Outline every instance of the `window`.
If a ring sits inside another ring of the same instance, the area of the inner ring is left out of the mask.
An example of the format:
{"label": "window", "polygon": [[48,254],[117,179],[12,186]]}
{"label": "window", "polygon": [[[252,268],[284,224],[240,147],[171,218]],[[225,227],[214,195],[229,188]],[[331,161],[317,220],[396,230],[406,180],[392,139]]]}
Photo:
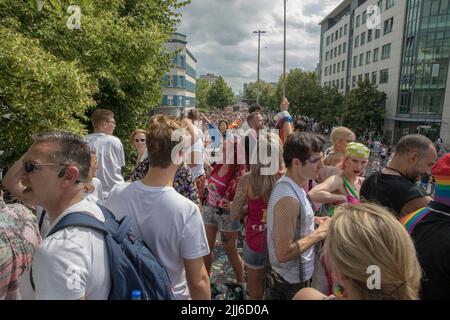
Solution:
{"label": "window", "polygon": [[334,50],[334,57],[338,56],[337,55],[337,47],[335,47]]}
{"label": "window", "polygon": [[390,54],[391,44],[388,44],[382,47],[382,53],[381,60],[387,59],[390,58]]}
{"label": "window", "polygon": [[369,52],[366,52],[366,64],[370,64],[371,60],[371,51],[367,51]]}
{"label": "window", "polygon": [[356,84],[356,76],[353,76],[352,79],[352,88],[354,88]]}
{"label": "window", "polygon": [[359,45],[359,36],[356,36],[354,42],[354,48],[357,48]]}
{"label": "window", "polygon": [[353,59],[353,68],[356,68],[357,66],[357,56],[354,56]]}
{"label": "window", "polygon": [[167,80],[168,86],[168,87],[172,87],[174,86],[173,77],[174,76],[168,76]]}
{"label": "window", "polygon": [[347,35],[347,24],[345,24],[344,27],[344,36]]}
{"label": "window", "polygon": [[361,35],[361,46],[365,44],[365,33],[364,31]]}
{"label": "window", "polygon": [[364,53],[360,54],[359,62],[359,66],[362,66],[364,63],[364,54],[362,54]]}
{"label": "window", "polygon": [[390,8],[395,5],[395,0],[386,0],[386,10]]}
{"label": "window", "polygon": [[334,58],[333,57],[333,49],[331,49],[330,52],[330,59]]}
{"label": "window", "polygon": [[380,12],[384,11],[383,10],[383,0],[378,1],[378,4],[377,4],[380,9]]}
{"label": "window", "polygon": [[327,47],[330,43],[330,36],[327,36],[327,39],[326,41]]}
{"label": "window", "polygon": [[375,39],[378,39],[380,37],[381,33],[381,29],[375,29]]}
{"label": "window", "polygon": [[346,51],[346,42],[343,43],[343,49],[342,51],[345,55]]}
{"label": "window", "polygon": [[336,72],[336,64],[333,64],[333,74],[337,73]]}
{"label": "window", "polygon": [[340,27],[339,32],[339,38],[343,37],[342,36],[342,33],[343,29],[344,28]]}
{"label": "window", "polygon": [[364,78],[365,81],[370,81],[370,74],[369,73],[365,73]]}
{"label": "window", "polygon": [[366,14],[367,14],[365,10],[362,14],[362,25],[366,24],[367,18]]}
{"label": "window", "polygon": [[367,42],[371,42],[372,40],[373,34],[373,30],[368,30],[367,37]]}
{"label": "window", "polygon": [[341,82],[341,90],[345,89],[344,88],[344,80],[342,77]]}
{"label": "window", "polygon": [[327,76],[328,74],[328,67],[325,67],[324,71],[324,75]]}
{"label": "window", "polygon": [[173,96],[167,96],[167,104],[168,106],[172,106],[173,104]]}
{"label": "window", "polygon": [[336,30],[335,35],[335,40],[339,39],[338,38],[338,30]]}
{"label": "window", "polygon": [[338,50],[338,55],[341,55],[341,45],[339,45]]}
{"label": "window", "polygon": [[359,27],[360,25],[360,16],[359,14],[356,18],[356,24],[355,29]]}
{"label": "window", "polygon": [[384,22],[384,35],[388,34],[388,33],[392,32],[393,24],[393,20],[394,18],[393,17],[389,19]]}
{"label": "window", "polygon": [[389,79],[389,70],[387,69],[385,69],[380,71],[380,84],[387,83],[388,83]]}
{"label": "window", "polygon": [[341,70],[344,71],[345,67],[345,61],[342,61],[342,63]]}
{"label": "window", "polygon": [[340,70],[340,62],[338,62],[337,65],[337,71],[339,74]]}
{"label": "window", "polygon": [[335,42],[334,41],[334,33],[332,33],[331,36],[331,43]]}
{"label": "window", "polygon": [[372,84],[376,84],[377,82],[377,71],[373,72],[372,73]]}
{"label": "window", "polygon": [[378,60],[378,58],[379,48],[375,48],[373,54],[373,62],[377,62]]}
{"label": "window", "polygon": [[361,82],[363,79],[362,73],[361,75],[358,75],[358,82]]}
{"label": "window", "polygon": [[326,59],[324,60],[328,61],[329,57],[329,53],[327,50],[326,55]]}

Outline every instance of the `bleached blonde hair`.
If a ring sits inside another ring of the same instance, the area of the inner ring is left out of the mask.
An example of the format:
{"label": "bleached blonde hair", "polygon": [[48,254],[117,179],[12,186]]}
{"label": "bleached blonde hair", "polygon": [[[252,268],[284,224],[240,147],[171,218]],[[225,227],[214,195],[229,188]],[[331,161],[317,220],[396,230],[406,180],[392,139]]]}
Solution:
{"label": "bleached blonde hair", "polygon": [[[357,290],[361,299],[374,300],[388,299],[393,300],[411,300],[418,299],[418,293],[420,284],[421,270],[416,254],[415,248],[410,236],[402,224],[395,218],[393,214],[378,205],[366,203],[357,205],[345,204],[336,208],[325,242],[325,255],[333,273],[338,273],[347,280],[351,281],[353,288]],[[369,266],[378,266],[380,270],[381,289],[369,289],[367,283],[369,275],[367,271]]]}

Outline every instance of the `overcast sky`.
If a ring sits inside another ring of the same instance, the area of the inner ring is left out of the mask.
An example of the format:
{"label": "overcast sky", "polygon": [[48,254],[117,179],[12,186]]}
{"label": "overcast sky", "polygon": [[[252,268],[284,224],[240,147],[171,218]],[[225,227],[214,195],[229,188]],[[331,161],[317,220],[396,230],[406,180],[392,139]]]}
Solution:
{"label": "overcast sky", "polygon": [[[251,33],[256,30],[263,30],[268,33],[261,35],[261,46],[260,79],[271,82],[277,82],[283,68],[283,0],[191,0],[191,4],[181,10],[182,16],[180,24],[177,31],[187,35],[188,48],[197,59],[197,77],[207,73],[211,73],[223,76],[225,80],[237,94],[243,87],[243,83],[256,81],[257,75],[257,61],[258,35]],[[319,22],[343,0],[287,0],[287,70],[294,68],[301,68],[305,70],[314,70],[319,60],[320,34]]]}

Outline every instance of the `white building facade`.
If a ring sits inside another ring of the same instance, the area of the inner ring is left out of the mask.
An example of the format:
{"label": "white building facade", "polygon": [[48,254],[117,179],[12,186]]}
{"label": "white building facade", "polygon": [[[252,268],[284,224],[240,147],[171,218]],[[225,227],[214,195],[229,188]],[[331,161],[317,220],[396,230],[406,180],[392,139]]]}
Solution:
{"label": "white building facade", "polygon": [[404,135],[412,133],[422,133],[433,139],[440,135],[444,140],[444,144],[450,144],[450,132],[448,126],[450,119],[450,93],[447,89],[450,53],[450,0],[345,0],[326,17],[321,22],[320,78],[322,86],[335,86],[341,93],[346,94],[356,86],[358,81],[367,79],[378,86],[379,90],[385,92],[387,96],[384,134],[388,141],[394,143]]}

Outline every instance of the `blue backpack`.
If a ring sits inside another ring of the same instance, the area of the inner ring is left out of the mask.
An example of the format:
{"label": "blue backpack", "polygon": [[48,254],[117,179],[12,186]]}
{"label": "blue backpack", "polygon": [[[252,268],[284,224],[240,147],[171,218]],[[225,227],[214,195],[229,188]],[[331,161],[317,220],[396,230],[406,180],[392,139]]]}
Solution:
{"label": "blue backpack", "polygon": [[[132,291],[137,290],[141,290],[141,298],[144,300],[173,300],[174,296],[171,288],[171,284],[166,270],[157,260],[143,240],[133,235],[132,230],[132,221],[130,217],[126,216],[119,221],[117,221],[114,215],[106,208],[99,205],[105,217],[104,223],[87,213],[77,212],[71,213],[62,218],[48,234],[48,236],[60,230],[70,226],[79,226],[91,228],[99,231],[103,233],[106,244],[111,276],[111,288],[109,296],[109,300],[124,300],[132,298]],[[31,282],[34,290],[34,285],[31,274]]]}

